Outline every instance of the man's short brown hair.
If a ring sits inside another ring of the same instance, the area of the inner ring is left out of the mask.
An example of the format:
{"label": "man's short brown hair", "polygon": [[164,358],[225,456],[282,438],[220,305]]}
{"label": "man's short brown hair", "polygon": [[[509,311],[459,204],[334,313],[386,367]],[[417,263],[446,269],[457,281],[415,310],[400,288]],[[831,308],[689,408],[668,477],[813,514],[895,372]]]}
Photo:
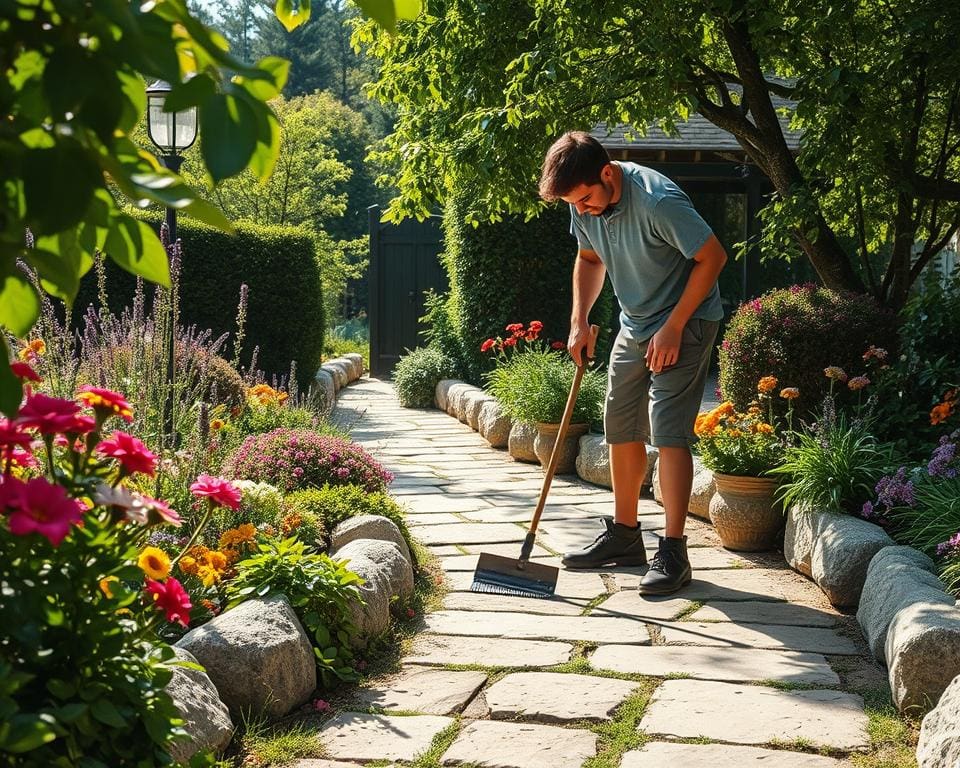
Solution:
{"label": "man's short brown hair", "polygon": [[566,133],[552,145],[545,156],[539,186],[539,194],[544,200],[553,201],[562,197],[581,184],[590,185],[600,183],[600,172],[610,161],[607,151],[592,135],[582,131],[572,131]]}

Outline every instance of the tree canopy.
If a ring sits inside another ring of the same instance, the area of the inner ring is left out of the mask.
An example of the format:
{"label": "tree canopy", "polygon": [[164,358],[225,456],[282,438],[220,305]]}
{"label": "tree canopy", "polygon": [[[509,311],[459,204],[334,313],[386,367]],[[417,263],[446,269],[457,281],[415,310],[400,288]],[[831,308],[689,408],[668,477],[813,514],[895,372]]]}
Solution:
{"label": "tree canopy", "polygon": [[[423,14],[388,38],[367,22],[356,31],[355,41],[384,62],[372,95],[397,107],[397,123],[378,157],[396,167],[397,193],[387,217],[423,216],[457,187],[475,189],[473,217],[494,218],[505,212],[535,213],[541,204],[534,195],[545,148],[564,131],[626,122],[641,131],[657,123],[669,131],[694,110],[733,135],[750,160],[771,179],[776,194],[765,212],[764,249],[775,256],[788,240],[803,250],[826,286],[873,292],[882,302],[899,307],[922,268],[960,226],[960,136],[958,113],[960,17],[948,0],[837,1],[833,0],[675,0],[598,3],[593,0],[428,0]],[[805,133],[798,155],[786,146],[774,96],[793,104],[791,119]]]}

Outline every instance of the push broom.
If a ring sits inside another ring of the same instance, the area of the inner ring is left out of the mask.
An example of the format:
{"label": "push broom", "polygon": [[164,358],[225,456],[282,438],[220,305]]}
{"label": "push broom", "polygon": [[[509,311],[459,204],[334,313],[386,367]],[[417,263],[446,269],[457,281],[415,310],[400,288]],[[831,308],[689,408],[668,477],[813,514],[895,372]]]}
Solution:
{"label": "push broom", "polygon": [[558,568],[530,561],[538,526],[546,501],[575,405],[586,366],[592,360],[599,327],[591,324],[584,360],[577,366],[545,475],[537,506],[517,559],[486,553],[480,553],[470,590],[475,592],[490,593],[538,598],[549,598],[555,593],[559,572]]}

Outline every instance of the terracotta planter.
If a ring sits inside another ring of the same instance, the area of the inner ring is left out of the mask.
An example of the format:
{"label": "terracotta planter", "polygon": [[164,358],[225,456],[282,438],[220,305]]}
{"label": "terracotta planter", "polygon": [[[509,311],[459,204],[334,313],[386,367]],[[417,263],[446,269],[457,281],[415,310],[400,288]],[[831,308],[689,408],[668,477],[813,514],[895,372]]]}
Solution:
{"label": "terracotta planter", "polygon": [[[579,448],[579,439],[588,431],[588,425],[584,423],[569,424],[555,472],[559,474],[571,474],[576,472],[576,460]],[[534,442],[534,452],[542,467],[546,468],[549,463],[560,425],[559,423],[536,423],[537,432]]]}
{"label": "terracotta planter", "polygon": [[709,503],[709,515],[725,548],[737,551],[764,551],[774,548],[784,527],[784,517],[780,504],[775,501],[774,495],[779,480],[770,478],[739,476],[714,473],[716,490]]}

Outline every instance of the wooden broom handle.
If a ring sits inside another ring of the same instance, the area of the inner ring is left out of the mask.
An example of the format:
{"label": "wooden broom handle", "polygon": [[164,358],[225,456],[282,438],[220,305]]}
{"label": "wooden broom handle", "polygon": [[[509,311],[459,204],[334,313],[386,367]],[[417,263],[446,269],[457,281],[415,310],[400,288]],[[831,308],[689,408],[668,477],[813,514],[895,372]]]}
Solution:
{"label": "wooden broom handle", "polygon": [[566,436],[575,406],[581,383],[586,367],[593,358],[599,329],[598,325],[590,325],[585,357],[582,358],[582,363],[577,367],[548,465],[546,471],[542,488],[538,502],[530,527],[528,536],[535,533],[546,501],[562,448],[562,444]]}

